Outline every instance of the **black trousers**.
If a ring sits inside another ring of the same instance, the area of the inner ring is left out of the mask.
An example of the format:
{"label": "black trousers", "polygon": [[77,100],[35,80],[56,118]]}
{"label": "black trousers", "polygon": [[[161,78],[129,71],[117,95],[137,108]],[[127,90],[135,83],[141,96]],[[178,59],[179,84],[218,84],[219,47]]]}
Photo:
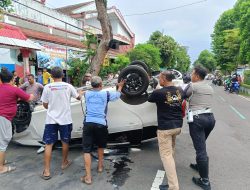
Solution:
{"label": "black trousers", "polygon": [[213,129],[215,125],[215,121],[214,116],[212,113],[204,113],[206,114],[202,114],[194,116],[194,121],[191,123],[189,123],[189,127],[190,135],[192,139],[193,143],[196,153],[196,161],[207,161],[208,159],[207,151],[206,150],[206,140]]}

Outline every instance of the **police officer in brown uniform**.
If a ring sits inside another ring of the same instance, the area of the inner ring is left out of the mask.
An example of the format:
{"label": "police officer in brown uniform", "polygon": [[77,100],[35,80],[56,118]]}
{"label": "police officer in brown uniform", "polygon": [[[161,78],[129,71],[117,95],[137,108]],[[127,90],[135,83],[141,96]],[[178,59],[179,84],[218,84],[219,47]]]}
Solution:
{"label": "police officer in brown uniform", "polygon": [[189,111],[189,115],[193,118],[188,118],[189,122],[189,129],[190,133],[196,153],[196,160],[197,164],[190,164],[191,168],[199,172],[200,178],[193,177],[192,180],[195,184],[199,186],[205,190],[210,190],[211,188],[209,177],[209,162],[207,153],[206,148],[206,140],[213,129],[215,125],[215,119],[211,109],[212,105],[213,89],[204,79],[207,73],[205,68],[200,66],[196,66],[193,71],[191,79],[192,79],[192,83],[189,87],[186,92],[186,96],[189,97]]}

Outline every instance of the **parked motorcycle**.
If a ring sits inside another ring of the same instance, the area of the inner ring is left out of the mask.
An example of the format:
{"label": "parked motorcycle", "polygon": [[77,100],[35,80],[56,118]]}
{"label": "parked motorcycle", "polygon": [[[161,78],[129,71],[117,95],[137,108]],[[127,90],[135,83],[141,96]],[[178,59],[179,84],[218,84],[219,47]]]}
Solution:
{"label": "parked motorcycle", "polygon": [[220,78],[214,78],[212,81],[213,84],[216,85],[221,86],[222,84],[222,79]]}

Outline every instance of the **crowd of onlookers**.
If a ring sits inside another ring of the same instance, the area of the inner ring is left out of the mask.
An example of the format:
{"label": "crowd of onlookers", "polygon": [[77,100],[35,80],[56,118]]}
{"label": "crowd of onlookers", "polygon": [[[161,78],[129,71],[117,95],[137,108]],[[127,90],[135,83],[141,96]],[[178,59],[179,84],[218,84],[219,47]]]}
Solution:
{"label": "crowd of onlookers", "polygon": [[[38,83],[45,86],[45,85],[50,83],[53,82],[53,77],[52,79],[51,75],[45,67],[43,70],[39,70],[37,71],[37,75],[34,75],[28,72],[26,72],[24,77],[23,78],[19,77],[16,71],[15,70],[13,71],[12,72],[14,78],[13,81],[14,85],[18,87],[23,84],[29,81],[28,80],[28,79],[30,75],[34,76],[34,80]],[[2,68],[2,70],[4,70],[7,68]]]}
{"label": "crowd of onlookers", "polygon": [[[121,95],[121,91],[126,81],[122,80],[117,85],[116,91],[102,91],[103,86],[102,79],[97,76],[93,76],[89,73],[85,74],[82,81],[82,85],[91,85],[91,89],[86,91],[78,91],[70,84],[63,81],[63,70],[59,67],[55,67],[51,70],[51,74],[45,70],[39,75],[42,79],[38,77],[36,82],[34,75],[30,74],[25,77],[26,79],[23,84],[13,83],[17,81],[17,77],[5,69],[1,71],[0,76],[0,170],[0,174],[4,174],[15,170],[15,167],[7,165],[8,161],[5,158],[5,153],[12,136],[12,129],[11,122],[16,113],[18,99],[29,102],[36,102],[40,97],[44,108],[47,109],[43,138],[45,144],[44,161],[44,169],[41,174],[41,179],[48,180],[52,177],[51,172],[50,164],[52,156],[52,147],[58,140],[59,133],[62,144],[62,156],[61,169],[64,170],[72,164],[72,161],[68,159],[69,145],[71,138],[71,133],[73,126],[70,103],[71,97],[81,101],[83,95],[87,109],[83,119],[83,130],[82,137],[83,157],[86,175],[80,178],[82,182],[89,185],[92,184],[91,155],[94,145],[97,145],[98,161],[97,173],[103,172],[103,163],[104,149],[107,145],[108,135],[107,116],[108,103],[119,99]],[[207,74],[206,69],[200,66],[196,66],[193,71],[191,77],[191,84],[189,76],[184,80],[188,83],[181,88],[174,85],[173,80],[175,77],[171,71],[164,71],[160,73],[159,80],[160,87],[155,89],[148,97],[148,101],[156,104],[158,125],[157,128],[157,135],[160,155],[169,183],[160,189],[179,190],[179,186],[175,162],[175,142],[177,137],[181,132],[185,108],[183,110],[183,100],[188,101],[187,119],[189,126],[189,131],[196,154],[196,163],[189,164],[191,168],[198,172],[200,177],[193,177],[192,180],[195,184],[205,190],[211,190],[211,186],[209,178],[209,159],[206,147],[206,141],[215,126],[215,120],[212,109],[213,88],[204,80]],[[109,78],[111,81],[114,76],[110,75]],[[44,82],[41,84],[37,81]]]}

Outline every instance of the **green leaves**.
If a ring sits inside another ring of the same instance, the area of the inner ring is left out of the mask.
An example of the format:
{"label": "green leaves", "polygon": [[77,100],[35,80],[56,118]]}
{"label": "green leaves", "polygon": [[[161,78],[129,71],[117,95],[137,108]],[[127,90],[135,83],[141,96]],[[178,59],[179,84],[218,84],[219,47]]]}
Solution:
{"label": "green leaves", "polygon": [[150,68],[154,70],[159,70],[161,62],[160,52],[158,48],[151,44],[137,44],[135,48],[128,53],[128,58],[129,56],[130,61],[139,60],[145,62],[149,67]]}
{"label": "green leaves", "polygon": [[8,12],[12,11],[12,1],[10,0],[1,0],[0,3],[0,13],[4,12],[2,11],[7,11]]}
{"label": "green leaves", "polygon": [[101,70],[99,74],[102,78],[106,77],[109,73],[113,73],[114,74],[126,67],[130,62],[129,58],[125,55],[118,55],[115,60],[115,62],[106,67],[102,66]]}
{"label": "green leaves", "polygon": [[187,53],[187,49],[184,47],[180,45],[170,36],[164,35],[159,31],[155,31],[150,37],[148,43],[153,45],[158,48],[159,48],[160,51],[161,63],[160,67],[165,68],[167,68],[176,69],[184,72],[187,71],[191,63],[189,55]]}
{"label": "green leaves", "polygon": [[216,68],[216,61],[214,57],[214,54],[207,50],[203,50],[200,54],[198,59],[195,61],[194,65],[198,65],[199,64],[203,66],[209,70],[210,72],[215,70]]}
{"label": "green leaves", "polygon": [[248,85],[250,85],[250,70],[248,70],[244,72],[244,83]]}
{"label": "green leaves", "polygon": [[90,65],[85,62],[86,61],[82,61],[79,59],[75,59],[71,60],[68,64],[70,65],[70,69],[67,71],[69,76],[70,76],[71,80],[71,82],[74,86],[79,87],[81,86],[82,77],[83,77],[87,70],[89,66]]}
{"label": "green leaves", "polygon": [[224,70],[229,72],[234,70],[238,65],[242,65],[250,63],[250,0],[238,0],[233,9],[224,12],[215,24],[214,31],[212,35],[212,49],[215,55],[216,60],[219,66]]}

